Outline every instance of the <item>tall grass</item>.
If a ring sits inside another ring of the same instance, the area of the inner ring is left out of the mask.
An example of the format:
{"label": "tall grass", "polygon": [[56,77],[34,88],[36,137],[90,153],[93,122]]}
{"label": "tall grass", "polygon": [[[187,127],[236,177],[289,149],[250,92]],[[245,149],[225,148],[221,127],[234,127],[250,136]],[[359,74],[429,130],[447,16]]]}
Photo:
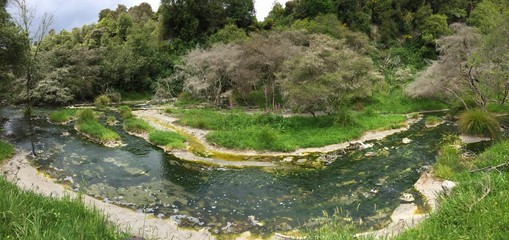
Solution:
{"label": "tall grass", "polygon": [[133,117],[132,110],[129,106],[122,106],[118,107],[118,109],[120,113],[122,118],[124,119],[128,119]]}
{"label": "tall grass", "polygon": [[221,146],[231,148],[281,151],[290,151],[304,147],[319,147],[346,141],[360,137],[362,133],[369,130],[397,128],[406,118],[399,114],[375,114],[371,111],[350,113],[356,124],[352,126],[338,126],[336,116],[319,116],[315,118],[302,116],[285,117],[273,114],[249,114],[235,111],[222,113],[218,111],[203,109],[181,110],[172,109],[170,113],[178,116],[180,124],[202,129],[213,130],[205,137],[210,141]]}
{"label": "tall grass", "polygon": [[111,103],[111,98],[106,95],[101,95],[97,97],[96,97],[94,101],[95,106],[99,109],[102,109],[106,107]]}
{"label": "tall grass", "polygon": [[107,128],[99,123],[95,116],[94,112],[90,109],[84,109],[77,113],[78,118],[76,126],[79,131],[101,142],[107,142],[111,141],[120,140],[120,136],[115,132]]}
{"label": "tall grass", "polygon": [[14,154],[14,148],[8,143],[2,140],[0,140],[0,164],[5,160],[13,156]]}
{"label": "tall grass", "polygon": [[60,109],[62,110],[57,110],[50,113],[49,116],[50,121],[57,123],[60,123],[70,121],[76,114],[77,110],[75,109]]}
{"label": "tall grass", "polygon": [[148,124],[148,123],[141,119],[132,117],[125,120],[124,121],[124,129],[127,131],[137,133],[148,133],[154,130],[154,128]]}
{"label": "tall grass", "polygon": [[464,112],[459,116],[458,125],[458,129],[461,133],[469,135],[490,137],[494,139],[498,137],[500,133],[500,126],[498,121],[491,113],[478,109],[472,109]]}
{"label": "tall grass", "polygon": [[0,177],[0,239],[32,239],[36,240],[59,239],[125,239],[130,236],[121,232],[114,226],[110,225],[105,217],[96,210],[87,209],[79,199],[73,199],[67,198],[57,199],[46,197],[27,191],[23,191],[7,181],[4,177]]}
{"label": "tall grass", "polygon": [[177,133],[173,132],[161,131],[156,130],[149,133],[149,141],[155,144],[168,147],[174,149],[180,149],[184,147],[184,143],[186,139]]}

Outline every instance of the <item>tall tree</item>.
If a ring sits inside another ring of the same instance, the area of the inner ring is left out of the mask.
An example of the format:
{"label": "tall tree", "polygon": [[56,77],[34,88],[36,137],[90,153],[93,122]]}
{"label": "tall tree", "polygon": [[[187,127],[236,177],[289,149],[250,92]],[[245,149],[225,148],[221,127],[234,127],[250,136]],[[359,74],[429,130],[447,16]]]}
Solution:
{"label": "tall tree", "polygon": [[23,34],[20,28],[16,27],[6,9],[7,0],[0,0],[0,82],[2,82],[0,89],[9,85],[4,82],[13,78],[15,73],[17,73],[25,60],[25,54],[28,47],[25,34]]}

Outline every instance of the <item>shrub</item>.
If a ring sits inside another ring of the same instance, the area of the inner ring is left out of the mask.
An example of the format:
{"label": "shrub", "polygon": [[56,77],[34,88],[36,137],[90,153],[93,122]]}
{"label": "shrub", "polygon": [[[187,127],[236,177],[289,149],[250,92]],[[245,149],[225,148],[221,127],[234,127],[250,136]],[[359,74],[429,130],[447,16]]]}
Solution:
{"label": "shrub", "polygon": [[482,136],[489,137],[493,139],[498,137],[500,132],[500,128],[498,120],[494,116],[488,112],[477,109],[469,110],[464,112],[459,116],[458,125],[458,129],[460,133],[469,135],[478,136]]}
{"label": "shrub", "polygon": [[184,143],[186,139],[180,135],[174,132],[160,131],[157,130],[152,132],[149,135],[149,141],[155,144],[169,147],[171,148],[180,149],[184,147]]}
{"label": "shrub", "polygon": [[96,119],[95,114],[92,109],[84,109],[77,112],[77,119],[79,123],[87,122],[91,121],[95,121]]}
{"label": "shrub", "polygon": [[148,123],[141,119],[137,118],[129,118],[124,121],[124,129],[127,131],[138,133],[147,133],[153,130],[153,126],[152,128]]}
{"label": "shrub", "polygon": [[97,97],[96,97],[94,102],[96,107],[100,109],[107,107],[111,102],[111,99],[106,95],[101,95]]}
{"label": "shrub", "polygon": [[133,117],[132,110],[129,106],[124,106],[126,105],[118,107],[118,109],[120,112],[122,119],[128,119]]}
{"label": "shrub", "polygon": [[70,120],[75,116],[77,111],[74,109],[62,109],[60,110],[54,111],[50,113],[49,118],[51,122],[59,123],[66,122]]}
{"label": "shrub", "polygon": [[8,143],[1,140],[0,141],[0,163],[4,160],[5,160],[13,156],[14,152],[14,148]]}

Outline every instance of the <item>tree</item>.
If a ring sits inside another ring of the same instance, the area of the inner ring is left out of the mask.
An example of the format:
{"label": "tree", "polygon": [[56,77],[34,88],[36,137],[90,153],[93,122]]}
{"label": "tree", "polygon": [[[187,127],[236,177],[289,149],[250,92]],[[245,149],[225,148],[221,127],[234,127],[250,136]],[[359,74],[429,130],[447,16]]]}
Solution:
{"label": "tree", "polygon": [[481,108],[485,108],[487,103],[487,96],[482,85],[486,84],[480,80],[479,76],[481,69],[475,68],[469,60],[478,48],[481,41],[481,36],[477,29],[461,24],[454,24],[450,26],[454,33],[452,35],[442,37],[436,41],[440,52],[440,57],[418,76],[418,78],[406,88],[407,93],[414,97],[426,97],[437,98],[452,103],[454,99],[459,100],[468,109],[467,101],[472,100]]}
{"label": "tree", "polygon": [[5,81],[12,80],[13,76],[19,73],[20,68],[26,59],[26,49],[30,48],[27,44],[26,36],[12,21],[10,15],[6,11],[7,0],[0,0],[0,82],[2,82],[0,89],[1,92],[4,86],[9,86]]}
{"label": "tree", "polygon": [[364,56],[348,48],[344,41],[334,39],[325,35],[313,35],[308,49],[302,54],[285,62],[279,75],[279,81],[281,85],[281,90],[287,106],[298,112],[306,112],[310,113],[314,116],[317,111],[321,111],[332,113],[337,111],[344,106],[347,101],[353,97],[368,96],[371,83],[370,76],[374,68],[373,63],[370,58]]}
{"label": "tree", "polygon": [[226,14],[229,23],[233,23],[240,28],[246,29],[250,26],[256,21],[254,4],[253,0],[225,0],[224,2]]}
{"label": "tree", "polygon": [[26,48],[25,56],[28,56],[24,64],[24,70],[25,74],[21,80],[24,90],[22,94],[23,99],[27,108],[27,113],[30,113],[33,102],[33,90],[41,76],[38,70],[39,53],[41,49],[41,44],[44,37],[49,31],[53,21],[53,15],[46,13],[40,18],[40,22],[36,27],[33,22],[37,19],[35,10],[29,6],[26,0],[12,0],[13,3],[17,10],[16,20],[18,25],[27,36],[29,36],[26,40],[25,45],[32,45],[32,48]]}
{"label": "tree", "polygon": [[300,0],[295,11],[296,11],[299,18],[312,18],[317,16],[321,14],[326,14],[335,12],[334,11],[334,5],[332,1],[333,0]]}

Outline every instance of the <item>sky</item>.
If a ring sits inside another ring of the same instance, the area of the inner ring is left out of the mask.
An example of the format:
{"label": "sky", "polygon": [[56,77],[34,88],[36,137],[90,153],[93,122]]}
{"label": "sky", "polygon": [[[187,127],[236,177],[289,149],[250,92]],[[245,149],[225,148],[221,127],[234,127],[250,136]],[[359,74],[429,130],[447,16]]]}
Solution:
{"label": "sky", "polygon": [[[58,31],[63,29],[70,30],[75,27],[80,27],[85,24],[89,24],[97,22],[99,12],[103,9],[108,8],[114,10],[118,4],[126,5],[128,8],[139,4],[143,2],[149,3],[154,11],[157,11],[161,0],[27,0],[30,6],[34,7],[39,15],[41,15],[46,12],[54,14],[54,22],[52,28]],[[261,21],[265,18],[270,11],[275,1],[279,2],[284,4],[287,0],[254,0],[255,2],[256,15],[258,20]]]}

